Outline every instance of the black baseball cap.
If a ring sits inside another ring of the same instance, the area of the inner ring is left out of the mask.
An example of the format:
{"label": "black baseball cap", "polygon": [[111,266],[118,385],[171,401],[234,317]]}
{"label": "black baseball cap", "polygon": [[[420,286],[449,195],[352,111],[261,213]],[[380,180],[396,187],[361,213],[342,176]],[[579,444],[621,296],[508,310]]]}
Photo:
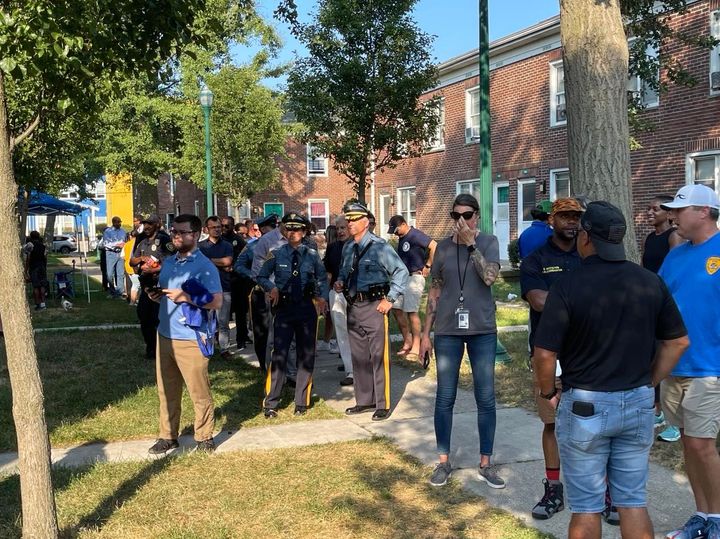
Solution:
{"label": "black baseball cap", "polygon": [[390,234],[394,234],[397,228],[398,227],[406,222],[404,218],[400,215],[394,215],[390,220],[388,224],[388,228],[387,233]]}
{"label": "black baseball cap", "polygon": [[609,261],[621,261],[626,259],[623,241],[627,228],[626,220],[619,208],[606,201],[597,201],[589,203],[580,220],[581,227],[590,235],[597,254],[601,259]]}
{"label": "black baseball cap", "polygon": [[277,215],[273,214],[270,214],[257,220],[256,223],[259,228],[270,226],[274,228],[277,226]]}

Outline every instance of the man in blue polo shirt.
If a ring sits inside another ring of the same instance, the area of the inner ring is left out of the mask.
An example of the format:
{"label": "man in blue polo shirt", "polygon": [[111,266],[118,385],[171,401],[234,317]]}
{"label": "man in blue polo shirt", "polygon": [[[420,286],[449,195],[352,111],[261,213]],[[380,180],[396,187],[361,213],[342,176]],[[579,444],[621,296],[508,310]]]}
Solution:
{"label": "man in blue polo shirt", "polygon": [[[583,211],[581,206],[574,198],[561,198],[552,203],[550,216],[553,234],[543,245],[536,249],[523,260],[521,267],[521,296],[530,304],[530,324],[529,345],[532,353],[535,333],[539,324],[550,287],[563,275],[579,267],[581,260],[576,248],[576,239],[580,217]],[[544,426],[542,437],[542,444],[547,476],[543,481],[545,491],[543,496],[532,510],[532,517],[539,519],[549,519],[556,513],[564,509],[564,499],[563,486],[560,480],[560,457],[555,432],[555,409],[548,400],[537,397],[537,380],[533,380],[538,414]],[[558,371],[556,379],[556,386],[560,392],[561,385]]]}
{"label": "man in blue polo shirt", "polygon": [[224,300],[217,267],[197,249],[202,223],[195,215],[184,214],[176,217],[170,232],[177,254],[164,260],[158,281],[159,289],[145,289],[151,299],[160,303],[156,371],[160,408],[160,435],[156,443],[149,449],[149,453],[159,455],[178,447],[183,381],[187,387],[195,411],[194,434],[198,450],[211,451],[215,448],[213,439],[214,419],[214,407],[208,376],[209,351],[206,347],[212,343],[212,311],[220,309]]}
{"label": "man in blue polo shirt", "polygon": [[205,228],[209,238],[199,242],[198,249],[218,268],[223,295],[223,302],[222,307],[218,312],[218,339],[221,355],[225,360],[233,356],[229,349],[230,331],[229,325],[231,312],[232,294],[231,276],[234,252],[232,244],[222,238],[222,226],[218,216],[209,216],[205,222]]}
{"label": "man in blue polo shirt", "polygon": [[533,220],[530,226],[522,232],[518,240],[519,254],[521,261],[529,255],[536,249],[544,245],[549,237],[552,236],[552,228],[548,222],[550,213],[552,208],[552,203],[548,200],[544,200],[531,210],[531,214]]}

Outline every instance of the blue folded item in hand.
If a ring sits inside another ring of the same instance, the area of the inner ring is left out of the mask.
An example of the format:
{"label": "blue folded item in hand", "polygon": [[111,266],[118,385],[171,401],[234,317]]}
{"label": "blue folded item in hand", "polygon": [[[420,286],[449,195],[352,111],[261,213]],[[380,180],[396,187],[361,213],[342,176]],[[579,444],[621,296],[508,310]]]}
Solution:
{"label": "blue folded item in hand", "polygon": [[213,296],[199,280],[195,278],[190,278],[181,285],[181,289],[190,296],[191,301],[197,306],[202,307],[213,300]]}

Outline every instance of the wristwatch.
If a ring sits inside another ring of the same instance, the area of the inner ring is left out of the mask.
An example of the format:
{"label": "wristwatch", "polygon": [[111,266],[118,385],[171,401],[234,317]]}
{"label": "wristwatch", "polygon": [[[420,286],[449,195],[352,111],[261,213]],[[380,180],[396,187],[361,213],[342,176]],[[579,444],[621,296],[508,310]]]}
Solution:
{"label": "wristwatch", "polygon": [[467,245],[467,249],[470,254],[471,254],[476,250],[476,246],[473,244],[468,246]]}
{"label": "wristwatch", "polygon": [[396,300],[396,298],[392,298],[388,296],[385,297],[385,298],[389,303],[394,304]]}
{"label": "wristwatch", "polygon": [[540,390],[539,392],[539,396],[544,399],[549,400],[550,400],[557,395],[558,391],[557,387],[553,387],[553,389],[550,393],[546,394],[543,394]]}
{"label": "wristwatch", "polygon": [[431,269],[432,266],[427,264],[425,264],[425,268],[430,269]]}

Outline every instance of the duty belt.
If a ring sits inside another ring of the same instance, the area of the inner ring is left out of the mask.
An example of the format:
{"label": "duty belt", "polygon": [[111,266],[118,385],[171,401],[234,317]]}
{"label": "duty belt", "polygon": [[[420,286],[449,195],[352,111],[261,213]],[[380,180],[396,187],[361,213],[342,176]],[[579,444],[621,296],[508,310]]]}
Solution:
{"label": "duty belt", "polygon": [[379,285],[371,287],[366,291],[358,291],[354,298],[350,296],[346,289],[343,293],[349,304],[354,304],[354,303],[370,301],[376,301],[384,298],[389,291],[389,285],[385,284],[386,285]]}

